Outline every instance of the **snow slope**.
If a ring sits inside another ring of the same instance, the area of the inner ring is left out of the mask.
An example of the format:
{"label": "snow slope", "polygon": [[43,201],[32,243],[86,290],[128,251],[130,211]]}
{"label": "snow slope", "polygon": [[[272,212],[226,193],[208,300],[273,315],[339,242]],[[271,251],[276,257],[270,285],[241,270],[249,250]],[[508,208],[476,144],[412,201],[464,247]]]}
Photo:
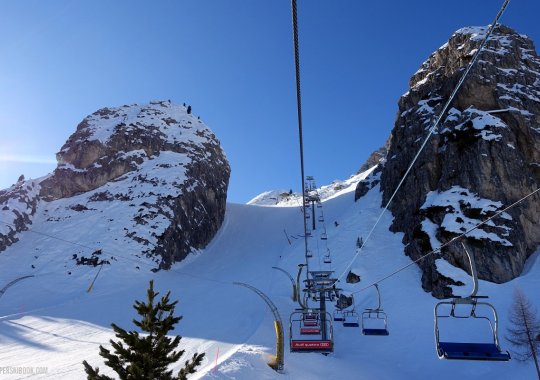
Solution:
{"label": "snow slope", "polygon": [[[122,245],[99,238],[99,229],[87,228],[85,241],[102,249],[104,255],[113,254],[117,261],[103,268],[91,292],[86,291],[97,272],[95,267],[71,266],[64,259],[66,253],[85,249],[37,233],[25,232],[20,235],[20,241],[0,255],[0,287],[21,276],[35,275],[15,283],[0,297],[0,371],[4,379],[84,379],[83,359],[110,375],[98,354],[98,347],[114,337],[110,328],[111,321],[130,330],[135,313],[131,306],[135,299],[144,299],[148,280],[152,278],[160,291],[172,290],[172,299],[180,299],[177,311],[183,317],[176,332],[181,335],[186,360],[195,351],[207,353],[203,366],[192,379],[428,379],[448,380],[463,379],[534,379],[533,364],[453,361],[440,361],[435,353],[433,333],[433,308],[437,301],[420,289],[420,271],[414,266],[380,283],[383,306],[389,317],[390,336],[386,337],[363,337],[359,328],[347,328],[335,323],[335,352],[329,356],[313,353],[289,353],[286,340],[284,373],[278,374],[265,364],[276,347],[272,313],[259,297],[245,288],[233,285],[234,281],[247,283],[265,292],[279,308],[288,340],[288,316],[297,306],[291,299],[291,284],[284,274],[271,268],[276,265],[295,275],[304,253],[302,238],[287,240],[284,230],[291,236],[302,232],[302,215],[297,207],[269,207],[229,204],[223,226],[207,248],[192,255],[169,271],[150,272],[154,265],[150,259],[135,257],[137,246]],[[380,213],[381,197],[377,186],[355,204],[353,187],[323,202],[326,220],[340,222],[327,225],[328,245],[332,252],[332,268],[340,276],[355,253],[357,237],[366,236]],[[402,236],[388,231],[392,217],[387,213],[352,266],[362,281],[355,285],[339,283],[346,291],[355,292],[410,262],[403,254]],[[503,338],[514,287],[520,286],[535,305],[539,307],[540,265],[537,253],[528,263],[526,272],[519,278],[503,285],[498,285],[481,281],[479,294],[486,294],[499,311],[502,346],[510,348]],[[74,231],[35,219],[31,230],[70,240]],[[375,306],[375,294],[372,287],[355,295],[357,311]],[[465,294],[471,282],[464,272],[443,261],[446,274],[466,282]],[[447,334],[455,337],[461,334],[472,336],[480,332],[477,326],[464,326]],[[322,263],[316,254],[309,265],[316,270]],[[38,262],[33,272],[29,266]]]}

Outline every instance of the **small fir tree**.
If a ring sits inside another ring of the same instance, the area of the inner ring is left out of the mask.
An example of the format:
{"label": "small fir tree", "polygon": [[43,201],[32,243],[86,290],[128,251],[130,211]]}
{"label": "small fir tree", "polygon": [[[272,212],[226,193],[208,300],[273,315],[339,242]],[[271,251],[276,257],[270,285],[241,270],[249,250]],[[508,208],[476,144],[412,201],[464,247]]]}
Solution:
{"label": "small fir tree", "polygon": [[[174,316],[175,307],[178,301],[170,302],[170,291],[155,304],[155,300],[159,293],[155,292],[153,286],[153,281],[150,282],[147,292],[147,302],[136,301],[133,307],[141,317],[140,321],[133,319],[134,324],[146,334],[143,335],[136,331],[127,331],[112,323],[113,328],[119,341],[110,340],[114,353],[100,345],[100,354],[105,360],[105,364],[116,372],[120,379],[179,379],[186,380],[188,374],[196,372],[196,368],[200,365],[205,354],[195,353],[191,359],[185,362],[184,366],[174,378],[172,370],[168,370],[169,366],[177,362],[186,350],[177,351],[181,339],[179,335],[171,338],[166,335],[183,318]],[[92,368],[85,359],[83,364],[89,380],[108,380],[113,378],[100,374],[98,368]]]}
{"label": "small fir tree", "polygon": [[537,338],[540,334],[540,320],[538,317],[537,312],[521,290],[517,287],[514,292],[514,298],[512,307],[509,314],[509,321],[512,325],[507,330],[507,334],[506,339],[517,349],[512,351],[516,360],[525,362],[530,360],[534,361],[538,377],[540,380],[540,369],[538,359],[540,355],[540,342]]}

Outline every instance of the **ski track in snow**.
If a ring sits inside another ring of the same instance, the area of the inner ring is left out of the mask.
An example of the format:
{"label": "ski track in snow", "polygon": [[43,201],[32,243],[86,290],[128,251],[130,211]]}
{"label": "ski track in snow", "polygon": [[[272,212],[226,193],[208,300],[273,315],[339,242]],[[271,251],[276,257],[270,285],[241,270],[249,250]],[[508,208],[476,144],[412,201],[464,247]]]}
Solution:
{"label": "ski track in snow", "polygon": [[[103,269],[91,293],[86,291],[98,268],[72,266],[60,252],[78,251],[76,247],[42,236],[23,233],[19,242],[0,255],[0,287],[18,277],[31,274],[36,275],[15,284],[0,298],[0,367],[47,367],[47,374],[1,374],[1,379],[85,379],[82,360],[86,360],[106,374],[114,375],[103,363],[98,353],[100,344],[106,346],[114,335],[109,325],[113,322],[129,330],[136,315],[132,307],[134,299],[143,300],[149,279],[154,278],[156,288],[162,292],[171,290],[173,299],[178,299],[177,313],[183,317],[175,332],[182,336],[181,346],[186,352],[176,369],[195,352],[206,352],[203,365],[190,379],[378,379],[431,379],[444,380],[488,378],[492,380],[532,378],[534,369],[531,363],[524,365],[514,360],[508,363],[439,360],[435,352],[433,332],[433,308],[437,301],[421,289],[419,268],[413,266],[381,283],[382,305],[388,315],[390,336],[386,337],[363,337],[359,328],[346,328],[334,323],[335,352],[331,355],[290,353],[288,349],[288,316],[297,306],[291,299],[291,284],[284,274],[270,268],[277,266],[296,276],[297,264],[303,261],[303,239],[292,239],[290,246],[282,230],[291,235],[303,233],[302,217],[298,207],[269,207],[229,204],[223,226],[206,249],[196,253],[166,272],[151,273],[149,259],[137,269],[137,263],[122,258]],[[355,253],[357,237],[366,236],[381,211],[380,190],[376,187],[355,203],[353,189],[323,202],[329,246],[332,253],[332,265],[323,264],[316,251],[310,265],[312,269],[333,269],[340,275]],[[391,216],[387,213],[352,266],[361,278],[360,284],[339,283],[346,292],[357,291],[411,261],[403,253],[402,235],[389,232]],[[538,307],[537,290],[540,286],[540,263],[535,253],[527,264],[527,271],[519,278],[501,285],[480,281],[480,294],[488,295],[499,312],[501,344],[505,350],[511,348],[503,338],[514,287],[519,285]],[[276,348],[272,313],[258,296],[246,288],[232,285],[233,281],[244,282],[263,290],[277,306],[284,323],[285,341],[285,369],[283,374],[276,373],[265,364]],[[137,259],[130,250],[137,246],[119,246],[93,235],[89,228],[87,242],[100,242],[104,250]],[[465,282],[465,286],[455,291],[465,294],[472,288],[470,278],[461,270],[441,261],[445,274]],[[376,293],[371,288],[354,296],[357,312],[376,305]],[[475,336],[481,330],[474,326],[461,326],[449,335]],[[70,240],[70,230],[56,229],[54,235]],[[39,231],[45,228],[43,221],[36,218],[31,228]],[[36,270],[31,272],[30,263],[36,263]]]}

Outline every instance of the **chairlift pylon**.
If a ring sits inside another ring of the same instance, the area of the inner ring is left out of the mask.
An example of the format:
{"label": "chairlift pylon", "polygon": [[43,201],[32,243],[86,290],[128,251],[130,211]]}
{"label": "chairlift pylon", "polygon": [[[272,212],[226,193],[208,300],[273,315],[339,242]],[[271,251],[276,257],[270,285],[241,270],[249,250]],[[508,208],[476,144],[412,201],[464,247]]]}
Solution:
{"label": "chairlift pylon", "polygon": [[[441,359],[468,360],[501,361],[506,361],[510,360],[510,353],[502,350],[499,344],[498,333],[498,317],[495,307],[489,303],[477,301],[488,296],[477,296],[478,286],[478,280],[474,258],[468,251],[463,243],[462,244],[470,264],[473,281],[473,289],[470,295],[464,298],[459,297],[455,297],[450,301],[442,301],[436,304],[434,311],[434,329],[437,355]],[[488,343],[462,342],[454,342],[440,341],[439,320],[442,318],[460,318],[465,320],[470,318],[486,320],[491,329],[492,337],[492,341]],[[493,320],[485,316],[477,315],[477,306],[485,307],[493,313]],[[470,310],[469,315],[456,315],[456,309],[460,305],[470,306]],[[450,314],[444,315],[438,310],[442,305],[446,305],[450,306]]]}

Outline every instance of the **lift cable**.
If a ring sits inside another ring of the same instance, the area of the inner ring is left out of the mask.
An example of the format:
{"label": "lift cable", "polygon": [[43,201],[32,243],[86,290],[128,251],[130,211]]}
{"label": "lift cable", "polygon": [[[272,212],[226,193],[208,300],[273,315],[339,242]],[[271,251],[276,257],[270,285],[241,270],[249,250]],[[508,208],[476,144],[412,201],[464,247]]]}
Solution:
{"label": "lift cable", "polygon": [[359,293],[370,288],[371,287],[376,285],[397,274],[411,266],[421,261],[427,257],[438,252],[442,254],[442,249],[451,244],[461,239],[467,235],[471,232],[486,224],[493,219],[498,216],[516,206],[523,201],[528,198],[539,192],[540,188],[539,188],[534,191],[521,198],[515,202],[503,209],[495,213],[495,214],[471,228],[463,233],[453,238],[439,247],[423,255],[417,259],[402,267],[383,277],[367,286],[366,286],[359,290],[352,293],[353,294]]}
{"label": "lift cable", "polygon": [[476,52],[463,73],[459,81],[437,117],[434,125],[430,128],[429,132],[399,183],[388,201],[379,216],[360,248],[359,248],[349,264],[338,278],[341,279],[347,272],[362,250],[365,245],[372,235],[375,229],[392,202],[394,198],[412,169],[431,136],[433,135],[454,98],[464,82],[468,74],[477,60],[484,46],[491,35],[510,0],[505,0],[494,20],[488,29],[484,38]]}
{"label": "lift cable", "polygon": [[[304,181],[305,179],[304,164],[303,141],[302,113],[301,96],[300,67],[298,32],[297,9],[296,0],[292,0],[292,15],[293,37],[295,61],[296,94],[297,102],[298,133],[299,137],[300,162],[301,172],[302,199],[302,203],[304,214],[306,209],[306,198]],[[306,263],[307,273],[309,273],[308,247],[307,224],[305,215],[303,219],[304,227],[304,254]]]}

